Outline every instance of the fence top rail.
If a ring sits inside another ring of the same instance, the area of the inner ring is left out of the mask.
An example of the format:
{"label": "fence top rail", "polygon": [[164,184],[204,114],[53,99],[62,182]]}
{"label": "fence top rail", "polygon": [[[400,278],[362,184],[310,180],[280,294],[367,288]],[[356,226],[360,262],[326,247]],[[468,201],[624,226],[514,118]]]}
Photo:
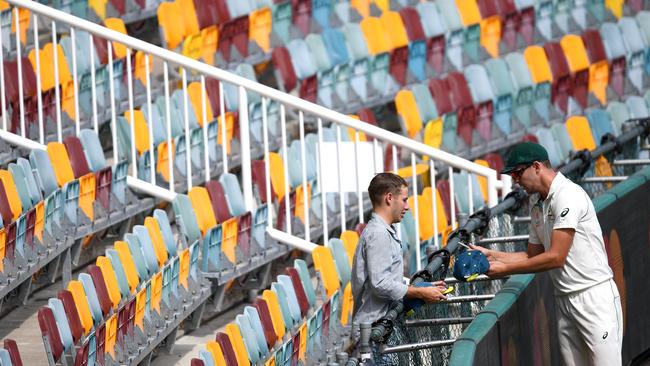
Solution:
{"label": "fence top rail", "polygon": [[318,118],[346,127],[352,128],[391,144],[405,148],[410,151],[444,163],[455,168],[461,169],[496,180],[496,171],[457,156],[370,124],[359,121],[353,118],[292,95],[255,82],[230,72],[187,57],[177,53],[118,32],[47,6],[34,1],[24,0],[6,0],[12,5],[29,10],[33,12],[101,37],[105,39],[123,44],[129,48],[147,53],[182,67],[245,89],[299,110],[310,113]]}

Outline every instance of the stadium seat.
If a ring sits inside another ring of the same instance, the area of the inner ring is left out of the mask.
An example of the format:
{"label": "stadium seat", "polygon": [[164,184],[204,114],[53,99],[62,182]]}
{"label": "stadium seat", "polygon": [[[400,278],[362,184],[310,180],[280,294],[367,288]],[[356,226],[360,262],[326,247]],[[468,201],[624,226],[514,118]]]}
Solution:
{"label": "stadium seat", "polygon": [[50,364],[54,364],[59,361],[64,351],[60,335],[52,310],[48,307],[41,307],[38,311],[38,320],[41,332],[48,356]]}
{"label": "stadium seat", "polygon": [[582,38],[576,35],[566,35],[561,39],[560,44],[565,56],[571,75],[571,82],[573,90],[572,96],[578,103],[582,110],[586,108],[588,103],[589,83],[589,70],[590,64]]}
{"label": "stadium seat", "polygon": [[538,46],[530,46],[524,50],[524,58],[529,69],[532,81],[535,85],[534,98],[534,108],[537,113],[544,121],[548,121],[550,116],[548,107],[551,101],[551,84],[554,82],[552,73],[547,56],[543,48]]}
{"label": "stadium seat", "polygon": [[624,96],[626,68],[626,55],[625,42],[618,26],[612,23],[603,23],[600,27],[600,35],[605,46],[605,50],[609,61],[610,69],[609,71],[610,75],[609,83],[614,91],[620,96]]}
{"label": "stadium seat", "polygon": [[646,83],[644,82],[645,70],[645,54],[648,47],[639,28],[635,19],[631,17],[624,17],[618,20],[618,26],[621,31],[622,37],[625,43],[627,64],[627,75],[629,80],[638,92],[644,92]]}
{"label": "stadium seat", "polygon": [[[475,64],[469,66],[464,69],[464,75],[471,93],[473,102],[476,107],[476,116],[475,127],[481,137],[486,141],[492,140],[492,129],[493,101],[495,98],[491,83],[486,70],[482,65]],[[506,135],[510,134],[511,129],[508,124],[501,132]]]}
{"label": "stadium seat", "polygon": [[609,83],[609,65],[607,61],[607,57],[605,47],[598,31],[594,29],[588,29],[582,34],[582,38],[589,60],[589,91],[600,101],[601,105],[607,104],[607,87]]}
{"label": "stadium seat", "polygon": [[574,150],[577,151],[585,149],[590,150],[590,151],[596,148],[596,144],[593,138],[587,117],[579,116],[573,116],[566,120],[566,128],[572,141]]}

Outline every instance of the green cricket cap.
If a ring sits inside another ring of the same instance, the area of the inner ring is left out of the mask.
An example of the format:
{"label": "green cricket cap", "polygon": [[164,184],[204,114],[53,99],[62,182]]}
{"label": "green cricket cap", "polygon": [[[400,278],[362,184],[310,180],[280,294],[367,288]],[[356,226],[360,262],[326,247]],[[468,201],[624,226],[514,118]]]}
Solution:
{"label": "green cricket cap", "polygon": [[549,160],[547,151],[542,145],[531,142],[523,142],[514,146],[511,150],[508,156],[505,168],[500,172],[504,174],[509,174],[519,166],[532,163],[539,160],[541,162]]}

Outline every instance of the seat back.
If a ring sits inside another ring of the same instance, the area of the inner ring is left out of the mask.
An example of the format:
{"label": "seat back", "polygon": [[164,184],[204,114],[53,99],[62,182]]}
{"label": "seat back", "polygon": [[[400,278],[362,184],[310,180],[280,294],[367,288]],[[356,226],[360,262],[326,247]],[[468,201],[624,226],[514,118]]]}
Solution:
{"label": "seat back", "polygon": [[285,270],[286,275],[289,276],[295,294],[300,308],[301,314],[303,318],[307,315],[310,305],[308,300],[298,272],[295,268],[291,267],[287,267]]}
{"label": "seat back", "polygon": [[573,116],[568,118],[565,124],[573,145],[574,150],[578,151],[585,149],[592,150],[596,148],[596,145],[592,135],[588,120],[583,116]]}
{"label": "seat back", "polygon": [[74,344],[71,331],[69,327],[63,304],[60,299],[56,298],[49,298],[47,306],[52,310],[64,349],[70,349]]}
{"label": "seat back", "polygon": [[162,231],[159,225],[157,220],[153,217],[146,217],[144,223],[148,233],[156,255],[156,259],[158,260],[158,265],[161,266],[168,261],[168,253],[165,245],[163,236]]}
{"label": "seat back", "polygon": [[69,155],[71,165],[75,178],[79,178],[89,173],[90,171],[85,155],[83,146],[78,138],[74,136],[69,136],[65,138],[63,143]]}
{"label": "seat back", "polygon": [[166,247],[169,256],[175,256],[177,253],[177,249],[170,223],[166,212],[159,209],[155,209],[153,215],[157,221]]}
{"label": "seat back", "polygon": [[[129,283],[120,259],[120,257],[117,251],[113,249],[106,249],[106,256],[110,261],[111,267],[113,268],[115,275],[121,294],[123,298],[128,298],[131,294]],[[101,266],[98,261],[98,266],[102,267]]]}
{"label": "seat back", "polygon": [[78,277],[79,282],[81,282],[84,292],[85,292],[90,311],[95,324],[100,324],[103,320],[103,314],[102,309],[100,305],[96,290],[92,279],[88,273],[81,273]]}
{"label": "seat back", "polygon": [[219,180],[225,192],[225,197],[228,204],[229,210],[232,216],[238,216],[243,215],[246,211],[244,204],[243,194],[236,176],[230,173],[222,174]]}
{"label": "seat back", "polygon": [[348,258],[343,241],[337,238],[330,238],[329,243],[330,249],[334,258],[334,260],[341,283],[341,287],[345,287],[350,280],[351,276],[351,269]]}
{"label": "seat back", "polygon": [[173,201],[173,208],[176,215],[177,221],[180,225],[181,231],[188,241],[188,243],[193,243],[201,238],[201,231],[198,225],[197,219],[190,199],[188,196],[182,194],[178,194]]}
{"label": "seat back", "polygon": [[229,339],[232,345],[236,358],[238,365],[242,365],[246,366],[250,364],[248,355],[241,332],[239,328],[236,324],[231,323],[226,325],[225,332]]}
{"label": "seat back", "polygon": [[36,202],[32,202],[32,198],[29,191],[27,181],[24,173],[22,167],[14,163],[10,163],[8,167],[10,174],[12,177],[23,209],[27,210],[31,209]]}
{"label": "seat back", "polygon": [[78,312],[77,312],[74,299],[70,291],[66,290],[60,290],[57,296],[61,301],[64,309],[73,340],[75,344],[80,340],[84,332]]}
{"label": "seat back", "polygon": [[[268,349],[272,349],[278,339],[278,335],[276,333],[272,317],[270,312],[266,301],[262,298],[257,298],[254,304],[256,311],[259,316],[260,321],[263,327],[263,334],[265,338]],[[282,332],[284,332],[284,326],[281,326]]]}
{"label": "seat back", "polygon": [[217,222],[224,222],[232,217],[226,199],[226,195],[222,186],[220,182],[215,180],[211,180],[205,183],[205,188],[209,195],[209,199],[211,204],[213,212],[216,217]]}
{"label": "seat back", "polygon": [[[17,189],[16,184],[10,172],[6,170],[0,170],[0,180],[4,188],[5,192],[12,214],[13,220],[17,220],[21,215],[23,210],[19,194]],[[8,225],[9,221],[4,225]]]}
{"label": "seat back", "polygon": [[96,260],[96,266],[100,269],[107,291],[111,304],[112,308],[115,310],[119,304],[121,297],[120,289],[117,280],[116,275],[114,271],[111,263],[109,259],[103,256],[99,256]]}
{"label": "seat back", "polygon": [[267,344],[263,326],[258,311],[255,307],[251,306],[246,306],[244,310],[244,314],[248,317],[259,351],[262,356],[268,355],[269,346]]}
{"label": "seat back", "polygon": [[248,355],[248,359],[254,364],[259,360],[262,352],[259,348],[257,342],[254,331],[250,323],[249,315],[243,314],[238,314],[235,319],[235,324],[239,327],[246,349]]}
{"label": "seat back", "polygon": [[154,273],[150,273],[146,263],[145,259],[140,242],[137,236],[131,233],[127,233],[124,237],[125,240],[128,245],[135,267],[139,277],[144,280],[149,278]]}
{"label": "seat back", "polygon": [[215,338],[216,342],[219,346],[222,351],[227,365],[242,365],[238,363],[239,360],[236,354],[228,334],[222,332],[218,332]]}
{"label": "seat back", "polygon": [[48,306],[43,306],[38,311],[38,321],[41,329],[41,333],[44,338],[47,337],[47,345],[52,355],[54,362],[58,362],[64,350],[57,325],[52,311]]}
{"label": "seat back", "polygon": [[93,320],[90,309],[88,300],[81,281],[73,280],[68,283],[67,290],[71,293],[74,300],[75,307],[79,316],[85,335],[87,335],[91,330],[93,326]]}
{"label": "seat back", "polygon": [[335,263],[331,252],[329,248],[322,246],[317,246],[312,253],[315,269],[320,273],[326,293],[327,297],[333,296],[335,292],[340,289],[340,284]]}
{"label": "seat back", "polygon": [[47,152],[53,167],[57,183],[59,187],[63,187],[67,183],[75,179],[68,153],[65,147],[62,143],[54,142],[50,142],[47,146]]}
{"label": "seat back", "polygon": [[269,290],[264,290],[262,294],[262,298],[267,306],[270,315],[272,320],[275,333],[278,339],[282,339],[286,331],[290,330],[291,326],[285,322],[284,317],[276,292]]}
{"label": "seat back", "polygon": [[12,339],[5,339],[3,344],[5,349],[9,352],[12,366],[23,366],[22,358],[21,357],[16,341]]}
{"label": "seat back", "polygon": [[103,315],[106,316],[110,311],[112,305],[106,284],[101,270],[98,266],[94,265],[90,265],[87,267],[87,271],[92,280],[97,296]]}

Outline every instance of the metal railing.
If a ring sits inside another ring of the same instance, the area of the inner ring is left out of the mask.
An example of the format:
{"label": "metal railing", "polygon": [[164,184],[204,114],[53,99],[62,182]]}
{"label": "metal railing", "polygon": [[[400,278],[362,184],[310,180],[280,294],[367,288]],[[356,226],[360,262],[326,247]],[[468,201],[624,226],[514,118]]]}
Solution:
{"label": "metal railing", "polygon": [[[251,163],[254,157],[265,157],[265,196],[271,197],[272,182],[269,155],[278,144],[284,167],[284,207],[284,227],[278,228],[289,235],[298,234],[308,242],[322,234],[326,246],[332,223],[345,230],[351,220],[364,221],[364,214],[371,207],[363,198],[365,189],[356,178],[356,191],[343,191],[344,180],[351,179],[344,167],[346,161],[353,160],[357,179],[359,169],[368,159],[360,156],[362,144],[373,145],[373,173],[384,171],[376,154],[386,149],[393,155],[392,170],[406,169],[403,174],[410,177],[411,195],[419,195],[418,173],[423,178],[428,170],[431,186],[435,187],[437,173],[449,172],[452,227],[456,225],[454,202],[459,188],[454,186],[453,170],[462,171],[484,178],[487,186],[487,205],[494,206],[498,201],[498,192],[505,196],[509,191],[510,183],[507,176],[498,181],[496,171],[380,128],[231,73],[37,3],[24,0],[9,0],[10,5],[30,10],[33,47],[38,48],[43,29],[50,32],[55,50],[58,41],[57,30],[67,29],[72,43],[72,77],[70,86],[62,86],[62,91],[72,90],[72,98],[66,101],[74,104],[74,133],[78,134],[85,124],[99,131],[101,123],[95,79],[94,42],[106,42],[109,99],[104,108],[110,110],[111,143],[113,160],[130,159],[131,168],[127,183],[131,188],[166,201],[174,200],[178,186],[188,189],[232,168],[238,160],[245,207],[249,212],[255,208]],[[338,192],[321,193],[320,217],[311,218],[309,189],[302,190],[302,222],[292,219],[296,212],[291,213],[290,168],[298,168],[302,187],[318,187],[322,192],[324,175],[334,174],[331,170],[325,171],[323,149],[316,154],[316,178],[307,175],[309,156],[314,146],[306,142],[309,130],[316,133],[319,147],[327,144],[326,128],[335,133],[336,169],[338,176]],[[29,139],[22,93],[19,98],[20,127],[14,134],[7,129],[7,106],[3,105],[3,127],[0,137],[12,144],[31,149],[44,147],[46,131],[40,92],[38,92],[38,142]],[[89,114],[79,109],[80,92],[77,71],[78,58],[82,57],[76,44],[89,44],[92,109]],[[208,132],[210,121],[206,82],[218,80],[219,128],[220,142]],[[165,139],[154,147],[154,126],[152,92],[162,90],[162,126],[165,131]],[[238,145],[228,152],[226,117],[227,112],[236,112],[239,120]],[[134,110],[138,91],[145,95],[142,107],[149,119],[146,132],[136,129]],[[121,151],[125,136],[120,136],[118,95],[127,99],[126,119],[131,121],[126,132],[127,151]],[[62,96],[55,86],[56,114],[54,120],[57,141],[62,141],[65,119],[61,111]],[[195,80],[200,86],[200,111],[193,110],[189,98],[188,82]],[[156,152],[163,154],[166,145],[168,183],[161,182],[157,170],[162,168]],[[299,142],[299,165],[288,155],[291,138]],[[58,52],[53,52],[55,85],[59,85],[61,64]],[[434,192],[432,208],[434,238],[438,238],[436,194]],[[125,69],[126,85],[115,78],[114,67],[121,62]],[[270,118],[278,118],[280,126],[279,136],[269,136]],[[181,105],[174,102],[171,89],[174,82],[180,83]],[[260,124],[263,137],[258,141],[251,141],[251,126]],[[171,134],[178,121],[172,119],[172,110],[177,118],[182,115],[182,132],[175,137]],[[328,194],[338,197],[338,212],[328,210]],[[35,52],[37,85],[42,85],[39,55]],[[474,206],[471,178],[468,173],[467,192],[470,198],[470,212]],[[220,144],[222,153],[220,161],[212,157],[210,149]],[[417,238],[419,233],[418,199],[413,209]],[[345,143],[351,143],[354,159],[343,155]],[[127,54],[123,60],[114,60],[113,50]],[[253,105],[262,110],[261,117],[250,114]],[[346,202],[347,193],[356,194],[356,202]],[[16,36],[16,54],[20,56],[22,44]],[[18,74],[19,91],[23,89],[22,73]],[[273,225],[273,210],[269,210],[269,228]],[[292,223],[301,223],[303,230],[292,229]],[[176,156],[183,152],[177,145],[185,143],[184,157]],[[88,39],[78,39],[81,32],[88,33]],[[270,110],[272,103],[279,107],[275,113]],[[406,159],[397,159],[398,148]],[[147,76],[137,80],[134,73]],[[353,141],[345,141],[346,131]],[[297,115],[297,120],[287,120],[292,115]],[[3,86],[5,76],[0,72]],[[179,70],[180,78],[172,70]],[[148,139],[148,147],[141,144]],[[416,251],[419,262],[420,247]]]}

